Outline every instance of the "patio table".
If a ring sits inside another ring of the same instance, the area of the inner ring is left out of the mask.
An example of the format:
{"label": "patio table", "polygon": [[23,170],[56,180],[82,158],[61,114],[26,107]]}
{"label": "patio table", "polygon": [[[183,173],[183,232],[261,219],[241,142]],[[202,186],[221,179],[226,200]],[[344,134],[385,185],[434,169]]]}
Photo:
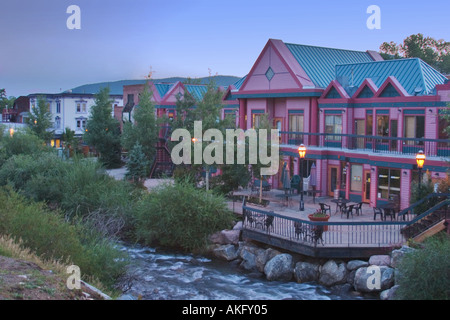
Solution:
{"label": "patio table", "polygon": [[332,199],[331,202],[336,203],[336,209],[335,214],[337,214],[339,210],[340,211],[342,212],[342,210],[347,204],[351,202],[350,200],[346,199]]}

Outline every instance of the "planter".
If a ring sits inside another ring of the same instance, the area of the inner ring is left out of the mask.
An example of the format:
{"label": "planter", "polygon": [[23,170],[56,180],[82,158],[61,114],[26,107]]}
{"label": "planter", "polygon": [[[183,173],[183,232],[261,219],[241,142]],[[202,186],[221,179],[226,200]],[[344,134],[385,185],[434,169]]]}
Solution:
{"label": "planter", "polygon": [[[328,215],[325,217],[316,217],[312,215],[314,214],[309,214],[308,217],[310,221],[321,222],[327,222],[329,220],[330,216]],[[328,227],[329,226],[325,225],[323,231],[328,231]]]}

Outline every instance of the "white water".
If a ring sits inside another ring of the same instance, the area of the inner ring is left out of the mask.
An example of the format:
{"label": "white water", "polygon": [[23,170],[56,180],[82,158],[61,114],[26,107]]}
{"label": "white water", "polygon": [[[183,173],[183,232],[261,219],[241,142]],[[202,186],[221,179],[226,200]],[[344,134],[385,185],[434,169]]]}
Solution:
{"label": "white water", "polygon": [[160,299],[175,300],[278,300],[287,299],[304,300],[355,299],[349,295],[341,296],[334,293],[324,287],[314,283],[300,284],[293,282],[286,282],[268,281],[262,277],[253,277],[230,263],[213,260],[203,257],[162,251],[150,248],[140,247],[124,247],[130,256],[131,262],[127,275],[133,279],[127,282],[131,288],[125,293],[136,297],[140,296],[146,300],[156,300]]}

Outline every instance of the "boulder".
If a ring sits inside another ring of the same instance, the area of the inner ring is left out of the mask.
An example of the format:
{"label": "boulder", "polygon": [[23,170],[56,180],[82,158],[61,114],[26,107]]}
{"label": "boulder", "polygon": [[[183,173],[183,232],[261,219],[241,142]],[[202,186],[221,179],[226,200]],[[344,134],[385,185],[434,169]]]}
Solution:
{"label": "boulder", "polygon": [[243,226],[243,222],[242,221],[238,221],[240,222],[237,222],[233,228],[233,230],[242,230]]}
{"label": "boulder", "polygon": [[222,245],[218,247],[213,250],[214,255],[219,258],[224,260],[229,261],[235,260],[238,256],[237,251],[234,245],[230,244],[226,245]]}
{"label": "boulder", "polygon": [[267,262],[264,268],[264,273],[266,274],[266,278],[270,281],[288,281],[292,279],[293,271],[293,257],[289,254],[278,254]]}
{"label": "boulder", "polygon": [[397,284],[389,289],[385,290],[380,293],[380,300],[392,300],[396,299],[396,292],[399,287]]}
{"label": "boulder", "polygon": [[240,267],[244,268],[245,270],[252,271],[258,271],[256,264],[256,255],[252,252],[246,248],[245,247],[241,249],[240,253],[240,257],[241,257],[243,261],[241,262]]}
{"label": "boulder", "polygon": [[319,283],[326,286],[331,286],[345,283],[347,279],[348,271],[344,262],[339,263],[333,260],[329,260],[329,261],[325,263],[322,267],[319,278]]}
{"label": "boulder", "polygon": [[389,255],[374,255],[370,257],[369,261],[369,265],[384,266],[390,266],[391,260],[391,259]]}
{"label": "boulder", "polygon": [[379,292],[388,289],[394,285],[394,269],[386,266],[371,266],[359,268],[356,272],[354,282],[354,287],[356,291],[369,293],[370,292]]}
{"label": "boulder", "polygon": [[402,246],[400,249],[394,250],[391,253],[391,261],[390,263],[391,267],[396,268],[397,268],[404,255],[413,251],[414,251],[414,249],[407,246]]}
{"label": "boulder", "polygon": [[217,244],[223,245],[226,244],[236,244],[236,246],[239,242],[240,234],[241,231],[237,229],[232,229],[234,230],[223,230],[215,233],[210,236],[209,238],[212,243]]}
{"label": "boulder", "polygon": [[366,267],[370,264],[366,261],[360,260],[352,260],[347,263],[347,268],[350,272],[351,271],[358,269],[362,267]]}
{"label": "boulder", "polygon": [[317,281],[319,277],[319,273],[320,265],[315,263],[303,262],[301,261],[296,264],[294,270],[294,276],[297,282],[300,283],[308,282]]}
{"label": "boulder", "polygon": [[280,252],[274,249],[270,248],[256,252],[256,263],[257,267],[260,272],[264,272],[264,268],[266,263],[274,257],[279,254],[281,254]]}

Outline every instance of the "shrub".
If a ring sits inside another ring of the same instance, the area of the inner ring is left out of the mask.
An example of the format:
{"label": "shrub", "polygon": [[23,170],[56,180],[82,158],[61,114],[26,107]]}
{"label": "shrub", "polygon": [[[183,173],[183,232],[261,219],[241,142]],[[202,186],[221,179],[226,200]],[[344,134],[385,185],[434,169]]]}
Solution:
{"label": "shrub", "polygon": [[137,208],[137,219],[136,224],[138,240],[145,242],[147,244],[157,242],[165,246],[176,247],[186,250],[199,250],[205,248],[208,242],[208,236],[213,233],[222,229],[229,228],[234,217],[227,207],[225,200],[222,196],[218,196],[200,189],[196,189],[192,184],[184,182],[179,182],[172,184],[167,184],[156,189],[145,197],[139,204]]}
{"label": "shrub", "polygon": [[71,224],[65,221],[62,215],[55,211],[48,211],[43,203],[32,202],[10,189],[0,189],[0,226],[0,234],[9,235],[17,241],[21,241],[25,247],[30,249],[44,260],[59,260],[65,263],[79,265],[84,279],[96,278],[106,285],[112,285],[115,279],[123,273],[125,265],[124,254],[113,247],[112,243],[93,231],[79,224]]}
{"label": "shrub", "polygon": [[399,270],[401,275],[398,280],[399,288],[397,292],[399,298],[403,300],[439,300],[443,299],[450,300],[450,240],[448,236],[444,234],[428,239],[424,244],[424,248],[415,250],[415,251],[404,256],[399,266]]}

